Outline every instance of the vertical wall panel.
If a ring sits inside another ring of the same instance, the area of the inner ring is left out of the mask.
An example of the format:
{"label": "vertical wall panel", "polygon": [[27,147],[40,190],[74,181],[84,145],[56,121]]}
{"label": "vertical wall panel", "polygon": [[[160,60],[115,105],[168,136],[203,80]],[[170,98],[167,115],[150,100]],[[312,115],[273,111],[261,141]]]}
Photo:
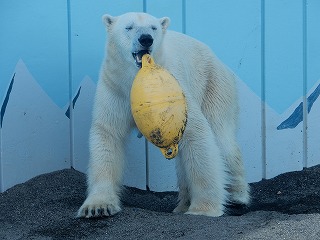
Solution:
{"label": "vertical wall panel", "polygon": [[238,136],[240,146],[242,150],[248,181],[256,181],[260,180],[262,176],[261,149],[261,102],[259,96],[261,96],[261,65],[260,58],[261,46],[260,33],[261,29],[260,20],[260,2],[252,0],[238,1],[226,0],[228,1],[200,1],[186,1],[186,33],[204,42],[211,47],[218,57],[236,73],[241,78],[238,82],[240,109],[239,131]]}
{"label": "vertical wall panel", "polygon": [[[177,190],[177,186],[175,168],[175,160],[166,160],[161,153],[159,149],[152,145],[153,144],[148,143],[148,156],[149,168],[148,166],[149,174],[149,182],[147,183],[150,189],[156,191],[160,191]],[[158,0],[154,1],[147,1],[146,12],[150,14],[160,18],[165,16],[170,17],[171,22],[170,23],[169,30],[173,30],[175,31],[182,32],[182,1]]]}
{"label": "vertical wall panel", "polygon": [[266,170],[266,177],[270,178],[284,172],[302,169],[303,143],[302,123],[298,121],[300,116],[302,122],[302,113],[303,75],[303,64],[302,11],[302,1],[298,0],[267,0],[265,4],[265,89],[266,101],[268,105],[266,108],[266,159],[267,163]]}
{"label": "vertical wall panel", "polygon": [[68,71],[67,30],[68,26],[67,19],[66,3],[64,0],[50,1],[35,0],[23,1],[0,0],[0,27],[1,31],[0,46],[0,62],[1,66],[0,77],[0,100],[4,97],[9,81],[10,81],[17,62],[21,59],[25,62],[37,81],[49,96],[59,107],[63,107],[68,101]]}
{"label": "vertical wall panel", "polygon": [[183,30],[183,24],[182,20],[183,16],[182,17],[183,12],[182,5],[182,0],[178,0],[174,1],[170,0],[155,0],[151,1],[146,1],[146,12],[154,16],[159,18],[164,17],[170,17],[170,24],[168,29],[180,32],[184,31]]}
{"label": "vertical wall panel", "polygon": [[129,1],[125,0],[118,0],[114,1],[105,1],[106,7],[106,13],[116,16],[129,12],[142,12],[143,10],[143,0],[133,0]]}
{"label": "vertical wall panel", "polygon": [[307,92],[308,90],[307,98],[307,102],[309,110],[309,113],[307,117],[308,122],[307,127],[307,134],[308,138],[307,141],[308,145],[307,152],[307,167],[312,166],[320,163],[320,96],[320,42],[320,1],[316,0],[307,0],[307,17],[306,21],[307,29],[306,34],[307,32],[306,40],[307,38],[307,57],[306,61],[307,73]]}
{"label": "vertical wall panel", "polygon": [[10,1],[2,0],[0,4],[0,53],[1,103],[2,108],[1,115],[2,120],[1,135],[2,191],[16,184],[21,183],[39,174],[70,167],[69,155],[70,151],[69,140],[69,120],[65,115],[62,107],[68,102],[68,77],[67,20],[66,3],[62,0],[49,2],[40,0],[20,1]]}
{"label": "vertical wall panel", "polygon": [[73,117],[72,121],[73,135],[72,141],[73,145],[73,167],[79,171],[86,172],[89,158],[89,131],[91,124],[91,117],[96,85],[98,79],[100,68],[104,55],[106,32],[101,17],[107,10],[105,1],[95,1],[93,2],[85,0],[70,0],[70,7],[69,11],[70,17],[70,35],[71,39],[70,48],[72,84],[72,94],[74,103],[74,107],[70,110]]}

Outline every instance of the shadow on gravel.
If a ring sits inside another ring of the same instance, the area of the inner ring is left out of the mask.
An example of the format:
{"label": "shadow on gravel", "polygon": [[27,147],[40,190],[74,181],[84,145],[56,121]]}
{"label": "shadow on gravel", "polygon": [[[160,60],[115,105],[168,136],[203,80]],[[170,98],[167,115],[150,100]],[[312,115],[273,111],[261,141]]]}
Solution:
{"label": "shadow on gravel", "polygon": [[[250,184],[251,188],[251,194],[252,198],[251,205],[248,207],[240,205],[229,205],[227,208],[227,215],[242,215],[251,211],[257,211],[261,210],[268,211],[276,211],[288,214],[297,214],[320,213],[320,166],[316,166],[300,171],[282,174],[272,179],[267,180],[263,180],[259,182]],[[126,188],[122,198],[124,205],[131,207],[136,207],[159,212],[172,212],[176,205],[178,193],[176,192],[162,192],[160,193],[149,191],[140,190],[135,188]]]}

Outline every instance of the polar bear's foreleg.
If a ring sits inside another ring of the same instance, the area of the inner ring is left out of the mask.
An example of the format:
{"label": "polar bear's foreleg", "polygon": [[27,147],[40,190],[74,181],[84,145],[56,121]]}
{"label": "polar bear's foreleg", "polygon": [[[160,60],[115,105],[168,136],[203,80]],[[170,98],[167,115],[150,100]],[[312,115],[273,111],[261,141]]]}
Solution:
{"label": "polar bear's foreleg", "polygon": [[224,206],[228,199],[228,193],[226,189],[228,182],[228,176],[225,170],[225,166],[213,133],[207,121],[200,110],[198,111],[189,111],[188,121],[184,136],[181,142],[180,153],[182,163],[185,170],[185,178],[188,185],[188,189],[190,198],[190,205],[186,213],[189,214],[213,216],[221,216],[224,212]]}
{"label": "polar bear's foreleg", "polygon": [[88,197],[78,211],[78,217],[85,217],[89,218],[93,217],[110,216],[115,214],[121,210],[120,203],[119,194],[121,186],[124,155],[124,150],[123,142],[109,130],[102,126],[97,124],[93,124],[90,137],[90,146],[91,160],[89,164],[87,184],[88,184]]}

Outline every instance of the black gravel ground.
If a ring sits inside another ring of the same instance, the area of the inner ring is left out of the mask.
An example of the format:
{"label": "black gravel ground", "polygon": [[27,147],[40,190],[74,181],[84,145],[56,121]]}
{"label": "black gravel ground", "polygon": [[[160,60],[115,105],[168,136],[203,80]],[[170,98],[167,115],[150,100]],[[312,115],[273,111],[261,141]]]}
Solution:
{"label": "black gravel ground", "polygon": [[177,192],[168,192],[158,193],[131,188],[125,188],[122,199],[124,207],[120,213],[113,217],[97,219],[75,219],[76,212],[84,200],[86,188],[85,175],[77,171],[70,169],[55,172],[38,176],[22,184],[17,185],[0,194],[0,239],[177,239],[316,239],[320,239],[320,165],[302,171],[283,174],[275,178],[251,184],[252,192],[252,202],[251,207],[229,206],[227,215],[217,218],[170,213],[175,207],[177,196]]}

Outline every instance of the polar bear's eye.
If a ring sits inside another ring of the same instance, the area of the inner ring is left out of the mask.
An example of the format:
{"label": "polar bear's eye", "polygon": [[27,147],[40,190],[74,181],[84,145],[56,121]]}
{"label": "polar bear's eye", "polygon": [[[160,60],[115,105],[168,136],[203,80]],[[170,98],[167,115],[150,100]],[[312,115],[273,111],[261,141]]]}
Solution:
{"label": "polar bear's eye", "polygon": [[130,25],[125,28],[128,32],[129,31],[133,29],[133,25]]}
{"label": "polar bear's eye", "polygon": [[152,30],[157,30],[157,27],[155,26],[151,26]]}

